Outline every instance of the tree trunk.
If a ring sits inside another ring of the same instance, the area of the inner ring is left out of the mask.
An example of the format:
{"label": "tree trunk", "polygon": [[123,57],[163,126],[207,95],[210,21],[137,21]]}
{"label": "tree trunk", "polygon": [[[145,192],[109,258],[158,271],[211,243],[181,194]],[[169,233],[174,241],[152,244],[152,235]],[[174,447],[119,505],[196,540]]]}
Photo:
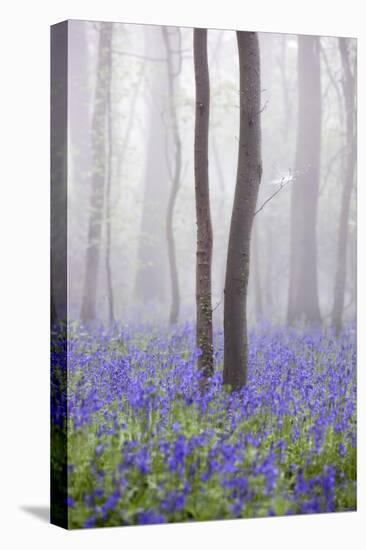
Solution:
{"label": "tree trunk", "polygon": [[[135,283],[135,297],[137,302],[143,303],[145,307],[150,303],[165,303],[166,297],[166,247],[165,214],[167,206],[167,193],[169,178],[168,170],[166,164],[166,151],[164,117],[166,106],[167,74],[165,62],[155,62],[147,66],[146,85],[150,93],[151,101],[148,114],[150,119],[148,134],[146,139],[148,146],[145,168],[145,174],[143,207],[138,247],[138,264]],[[146,58],[151,57],[160,60],[164,60],[165,52],[161,28],[157,26],[146,26]]]}
{"label": "tree trunk", "polygon": [[335,328],[338,334],[342,327],[342,319],[344,307],[346,282],[347,258],[348,224],[356,160],[355,125],[355,76],[351,70],[347,39],[343,38],[339,38],[339,48],[341,57],[343,72],[342,84],[346,117],[346,158],[341,207],[339,223],[338,236],[337,262],[333,309],[332,314],[332,323]]}
{"label": "tree trunk", "polygon": [[258,37],[257,33],[238,31],[237,36],[239,59],[240,81],[240,127],[237,176],[229,238],[225,286],[224,315],[224,362],[223,383],[230,385],[232,390],[240,389],[246,384],[247,376],[247,293],[249,273],[250,243],[252,226],[262,172],[261,147],[261,129],[260,120],[261,104],[260,61]]}
{"label": "tree trunk", "polygon": [[289,84],[289,80],[287,76],[287,42],[288,38],[286,34],[283,34],[281,38],[281,53],[278,65],[280,70],[281,75],[281,79],[283,99],[284,112],[283,123],[283,127],[282,131],[284,141],[288,140],[291,121],[292,121],[292,111],[291,90]]}
{"label": "tree trunk", "polygon": [[317,260],[317,215],[320,169],[321,129],[321,94],[319,38],[310,36],[298,36],[298,114],[297,145],[295,161],[295,180],[292,186],[291,203],[290,266],[290,277],[288,311],[287,317],[289,323],[301,320],[318,325],[321,321],[318,293]]}
{"label": "tree trunk", "polygon": [[84,285],[81,313],[81,319],[84,324],[96,319],[96,305],[98,274],[101,243],[104,201],[106,166],[106,152],[105,148],[106,142],[106,117],[108,97],[109,71],[109,54],[111,45],[112,23],[101,23],[99,43],[96,86],[94,110],[92,120],[92,175],[90,203],[90,211]]}
{"label": "tree trunk", "polygon": [[[182,62],[180,28],[176,29],[178,37],[178,43],[174,52],[177,59],[177,67],[175,68],[173,49],[170,42],[171,40],[169,31],[167,27],[162,27],[162,31],[166,49],[168,74],[168,96],[170,119],[170,123],[173,137],[174,149],[174,164],[170,172],[171,187],[167,211],[166,230],[168,254],[171,282],[171,305],[169,321],[171,325],[177,324],[179,315],[180,299],[178,273],[176,255],[176,250],[174,236],[173,219],[174,209],[179,188],[181,175],[181,169],[182,147],[179,132],[177,114],[175,105],[176,89],[176,80],[180,72]],[[167,161],[169,164],[169,157]]]}
{"label": "tree trunk", "polygon": [[213,374],[213,349],[212,316],[211,275],[212,255],[212,233],[209,190],[208,155],[208,143],[210,96],[210,91],[207,52],[207,29],[194,29],[193,45],[194,53],[194,62],[196,93],[194,155],[196,212],[197,228],[196,273],[196,332],[197,346],[202,351],[198,361],[198,366],[202,372],[205,381]]}
{"label": "tree trunk", "polygon": [[[128,110],[128,115],[124,130],[120,144],[116,145],[114,149],[115,165],[114,181],[118,183],[115,192],[114,203],[118,204],[120,195],[125,189],[124,183],[125,179],[126,159],[128,158],[131,135],[134,129],[136,121],[136,115],[139,97],[141,96],[141,90],[144,80],[146,63],[142,61],[136,81],[132,84],[130,94],[131,99]],[[116,303],[117,317],[121,316],[118,312],[125,309],[129,294],[126,290],[125,285],[127,282],[124,274],[119,271],[115,271],[116,291],[118,298]],[[121,240],[122,235],[119,231],[117,238],[118,238],[118,248],[123,247]]]}
{"label": "tree trunk", "polygon": [[[78,275],[69,277],[68,288],[69,312],[72,317],[79,316],[83,292],[85,261],[85,254],[80,254],[80,250],[85,250],[89,220],[89,214],[88,209],[92,175],[92,168],[91,109],[93,102],[93,88],[91,80],[91,58],[88,47],[88,29],[92,23],[74,20],[69,22],[68,29],[68,90],[67,97],[68,119],[68,146],[69,150],[68,161],[68,233],[73,236],[68,243],[69,273]],[[79,215],[82,210],[83,215]]]}
{"label": "tree trunk", "polygon": [[112,325],[115,323],[113,286],[111,268],[111,229],[112,225],[111,220],[111,194],[112,176],[114,152],[113,147],[113,128],[112,105],[112,76],[113,72],[112,49],[111,47],[109,50],[109,66],[108,70],[109,76],[108,88],[107,111],[108,145],[108,156],[105,201],[106,199],[106,253],[105,260],[107,284],[108,314],[109,324]]}

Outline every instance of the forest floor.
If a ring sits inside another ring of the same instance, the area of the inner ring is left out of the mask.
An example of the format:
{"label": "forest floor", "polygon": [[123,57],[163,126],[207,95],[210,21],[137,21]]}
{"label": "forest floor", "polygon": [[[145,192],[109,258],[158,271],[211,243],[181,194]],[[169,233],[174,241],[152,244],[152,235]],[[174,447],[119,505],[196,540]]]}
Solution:
{"label": "forest floor", "polygon": [[[215,373],[205,395],[200,395],[194,327],[186,325],[169,332],[150,328],[135,330],[122,328],[112,333],[102,329],[89,332],[70,324],[67,345],[68,368],[67,375],[68,522],[70,528],[175,522],[356,510],[356,335],[354,327],[347,327],[338,339],[328,332],[262,326],[250,333],[248,385],[240,392],[231,394],[222,387],[223,338],[221,333],[215,335]],[[55,333],[52,351],[52,428],[55,439],[65,428],[66,371],[62,364],[64,344]],[[52,455],[56,472],[60,459],[55,448]]]}

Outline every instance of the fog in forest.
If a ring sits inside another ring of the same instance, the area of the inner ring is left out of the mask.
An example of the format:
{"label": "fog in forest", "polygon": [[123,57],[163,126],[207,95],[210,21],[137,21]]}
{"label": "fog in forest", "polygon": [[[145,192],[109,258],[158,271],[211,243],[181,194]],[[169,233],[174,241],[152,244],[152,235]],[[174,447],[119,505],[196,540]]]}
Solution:
{"label": "fog in forest", "polygon": [[[196,266],[196,220],[194,158],[195,88],[192,28],[70,21],[68,28],[68,106],[67,171],[68,231],[67,237],[68,271],[68,314],[70,319],[130,324],[183,322],[195,320]],[[295,35],[260,33],[262,158],[263,170],[252,230],[247,312],[249,327],[265,321],[278,325],[296,320],[319,321],[328,325],[340,318],[344,321],[356,320],[356,196],[355,173],[355,74],[356,40],[331,37],[299,37]],[[208,30],[207,43],[210,90],[209,135],[209,187],[213,237],[212,282],[212,302],[214,325],[222,327],[226,262],[237,169],[239,132],[239,64],[235,31]]]}

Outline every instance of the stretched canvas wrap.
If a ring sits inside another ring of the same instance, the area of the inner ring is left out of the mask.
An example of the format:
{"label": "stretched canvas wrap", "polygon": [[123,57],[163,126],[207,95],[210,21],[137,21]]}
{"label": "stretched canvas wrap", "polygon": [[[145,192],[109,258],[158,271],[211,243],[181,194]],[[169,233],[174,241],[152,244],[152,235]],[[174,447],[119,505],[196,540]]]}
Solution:
{"label": "stretched canvas wrap", "polygon": [[356,510],[356,39],[172,27],[74,20],[54,25],[51,30],[51,521],[68,529],[257,517]]}

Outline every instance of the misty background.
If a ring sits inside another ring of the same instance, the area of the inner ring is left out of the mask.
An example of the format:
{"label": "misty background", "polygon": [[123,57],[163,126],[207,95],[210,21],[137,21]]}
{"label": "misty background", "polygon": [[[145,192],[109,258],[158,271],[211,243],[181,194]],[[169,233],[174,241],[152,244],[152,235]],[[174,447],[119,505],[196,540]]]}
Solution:
{"label": "misty background", "polygon": [[[95,319],[108,323],[112,318],[122,323],[169,322],[172,300],[172,284],[169,254],[173,235],[179,295],[178,322],[193,321],[195,314],[196,225],[193,151],[195,100],[192,28],[70,21],[68,25],[68,141],[67,145],[68,225],[68,311],[70,319],[81,319],[93,299],[89,291],[88,274],[95,272]],[[248,303],[248,322],[252,325],[265,319],[273,323],[285,323],[287,318],[290,280],[291,196],[293,188],[306,182],[307,168],[298,174],[295,160],[298,125],[298,36],[287,34],[260,33],[263,173],[253,228]],[[228,236],[236,178],[239,126],[239,69],[235,31],[208,30],[208,49],[210,79],[209,180],[213,234],[212,297],[215,324],[221,324]],[[323,323],[330,323],[335,294],[338,237],[343,194],[347,144],[347,115],[342,86],[343,73],[338,38],[320,37],[321,118],[320,178],[317,196],[316,237],[316,268],[320,314]],[[343,319],[350,322],[356,317],[356,187],[353,182],[347,221],[346,278],[344,298]],[[356,42],[348,39],[350,64],[355,64]],[[89,249],[97,250],[98,259],[88,257]],[[310,120],[315,127],[320,120]]]}

